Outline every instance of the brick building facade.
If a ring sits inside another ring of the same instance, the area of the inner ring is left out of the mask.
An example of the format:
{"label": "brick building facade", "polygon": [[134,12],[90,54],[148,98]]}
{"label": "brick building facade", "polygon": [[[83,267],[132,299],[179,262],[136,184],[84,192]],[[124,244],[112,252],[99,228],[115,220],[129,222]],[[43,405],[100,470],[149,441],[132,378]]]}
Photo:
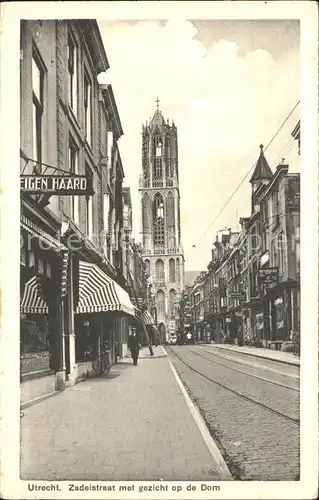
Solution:
{"label": "brick building facade", "polygon": [[[22,401],[68,383],[74,383],[78,377],[92,370],[92,355],[87,355],[90,345],[98,353],[106,340],[110,346],[112,363],[122,355],[130,321],[135,318],[135,310],[127,293],[128,285],[123,274],[122,241],[123,221],[122,188],[124,173],[117,141],[123,133],[111,85],[99,85],[98,75],[108,69],[109,65],[97,23],[91,20],[53,21],[21,21],[20,84],[21,94],[20,175],[83,175],[92,179],[93,193],[82,196],[33,195],[21,193],[21,377]],[[109,303],[108,289],[113,289],[116,304]],[[104,297],[103,305],[98,302],[100,295]]]}

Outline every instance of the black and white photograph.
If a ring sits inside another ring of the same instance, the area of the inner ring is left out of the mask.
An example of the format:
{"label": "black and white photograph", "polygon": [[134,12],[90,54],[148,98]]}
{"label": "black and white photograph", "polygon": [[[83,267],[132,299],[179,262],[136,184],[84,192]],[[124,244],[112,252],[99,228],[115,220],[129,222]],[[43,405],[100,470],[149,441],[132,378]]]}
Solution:
{"label": "black and white photograph", "polygon": [[[2,210],[4,249],[2,253],[2,324],[9,349],[1,348],[3,373],[9,365],[15,374],[11,383],[6,376],[1,407],[5,425],[17,426],[11,446],[5,442],[3,498],[256,498],[316,498],[318,485],[318,267],[317,90],[318,62],[317,5],[313,2],[238,2],[197,2],[177,2],[13,2],[4,16],[4,34],[14,37],[11,73],[17,76],[3,87],[17,94],[13,107],[2,98],[2,141],[5,155]],[[6,41],[1,72],[10,59]],[[15,35],[8,33],[14,11]],[[8,467],[16,456],[14,472]],[[12,412],[4,413],[11,400]]]}

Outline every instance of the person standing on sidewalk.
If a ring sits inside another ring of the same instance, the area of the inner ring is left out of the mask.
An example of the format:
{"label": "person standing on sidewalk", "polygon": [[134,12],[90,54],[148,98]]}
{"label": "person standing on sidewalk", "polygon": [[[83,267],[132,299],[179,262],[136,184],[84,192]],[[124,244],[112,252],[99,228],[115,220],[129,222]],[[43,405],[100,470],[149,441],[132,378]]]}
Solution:
{"label": "person standing on sidewalk", "polygon": [[140,346],[140,342],[138,336],[136,332],[136,328],[134,326],[132,329],[132,333],[128,340],[128,348],[130,349],[132,360],[133,358],[133,363],[136,367],[138,361]]}

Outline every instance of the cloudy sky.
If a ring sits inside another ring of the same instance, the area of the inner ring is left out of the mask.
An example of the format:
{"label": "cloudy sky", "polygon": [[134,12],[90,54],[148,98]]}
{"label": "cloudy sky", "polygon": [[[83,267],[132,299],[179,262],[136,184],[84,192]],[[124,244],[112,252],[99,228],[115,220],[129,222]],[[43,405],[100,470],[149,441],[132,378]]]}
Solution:
{"label": "cloudy sky", "polygon": [[[124,132],[119,144],[125,173],[125,184],[132,188],[134,236],[140,241],[140,209],[138,187],[138,178],[141,172],[141,125],[152,116],[156,108],[155,99],[159,97],[161,110],[165,118],[173,119],[178,127],[182,233],[186,270],[198,270],[206,268],[210,258],[210,251],[217,230],[226,226],[238,230],[238,217],[250,215],[250,187],[248,179],[213,225],[207,229],[222,206],[257,159],[261,142],[266,146],[279,127],[299,100],[299,25],[297,21],[202,21],[180,20],[144,21],[98,21],[111,68],[100,80],[112,84]],[[299,105],[265,154],[273,170],[283,157],[290,163],[292,172],[300,169],[296,145],[290,135],[299,117]]]}

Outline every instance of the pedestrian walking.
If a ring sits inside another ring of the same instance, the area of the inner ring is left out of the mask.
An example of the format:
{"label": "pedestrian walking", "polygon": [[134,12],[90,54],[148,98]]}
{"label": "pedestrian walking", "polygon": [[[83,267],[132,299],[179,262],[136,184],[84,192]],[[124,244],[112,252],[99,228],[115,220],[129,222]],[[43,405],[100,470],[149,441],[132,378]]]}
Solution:
{"label": "pedestrian walking", "polygon": [[133,360],[133,364],[136,366],[138,362],[139,352],[141,346],[140,343],[135,327],[132,328],[132,333],[129,338],[128,341],[128,347],[131,353],[131,356]]}

